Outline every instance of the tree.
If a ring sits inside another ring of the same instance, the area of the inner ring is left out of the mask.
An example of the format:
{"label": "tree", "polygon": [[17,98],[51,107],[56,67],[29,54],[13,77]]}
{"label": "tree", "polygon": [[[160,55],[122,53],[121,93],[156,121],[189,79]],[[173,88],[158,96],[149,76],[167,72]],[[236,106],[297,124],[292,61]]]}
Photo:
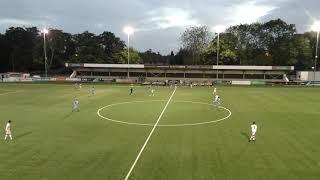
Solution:
{"label": "tree", "polygon": [[52,29],[51,31],[50,29],[50,34],[48,34],[47,38],[48,56],[48,71],[50,70],[53,65],[55,68],[62,67],[60,66],[64,64],[63,62],[67,59],[64,59],[68,57],[65,54],[67,53],[68,45],[68,38],[71,38],[69,34],[63,32],[62,30]]}
{"label": "tree", "polygon": [[272,20],[261,25],[261,27],[263,31],[263,36],[262,38],[266,40],[262,41],[271,46],[279,40],[282,39],[289,39],[294,36],[295,33],[296,35],[296,28],[294,24],[288,24],[282,20],[280,19],[275,19],[277,20]]}
{"label": "tree", "polygon": [[154,52],[152,51],[154,50],[150,49],[144,52],[140,53],[140,55],[142,59],[144,64],[168,64],[168,57],[163,56],[158,52]]}
{"label": "tree", "polygon": [[[268,52],[272,54],[272,58],[273,60],[272,64],[277,65],[295,64],[296,60],[294,60],[295,48],[291,46],[296,43],[293,42],[295,41],[294,36],[296,34],[296,30],[295,25],[291,24],[287,24],[287,23],[279,19],[275,20],[272,20],[262,25],[262,28],[264,32],[263,41],[267,46]],[[292,50],[292,52],[289,51]]]}
{"label": "tree", "polygon": [[[220,42],[219,55],[219,64],[238,64],[238,55],[236,47],[237,38],[232,34],[230,33],[222,33],[221,35],[220,33],[220,37],[219,44]],[[205,64],[209,65],[210,64],[216,64],[217,52],[217,42],[218,40],[216,36],[211,42],[209,46],[206,50],[206,51],[202,53],[201,64]]]}
{"label": "tree", "polygon": [[9,44],[5,36],[6,35],[4,35],[0,33],[0,72],[5,72],[9,71],[9,66],[10,60],[9,62],[10,56],[10,49]]}
{"label": "tree", "polygon": [[312,49],[310,45],[310,40],[303,35],[295,35],[289,45],[289,47],[287,51],[288,60],[286,61],[284,65],[295,65],[296,69],[302,70],[309,69],[313,66],[312,51]]}
{"label": "tree", "polygon": [[235,26],[233,26],[227,29],[227,33],[229,33],[233,35],[237,40],[233,43],[235,43],[235,49],[237,50],[238,60],[239,64],[244,65],[267,65],[267,64],[272,62],[269,57],[265,55],[269,52],[268,45],[265,41],[265,31],[263,28],[264,25],[260,23],[254,23],[252,24],[243,24]]}
{"label": "tree", "polygon": [[100,43],[103,48],[104,52],[104,62],[107,63],[120,63],[118,62],[121,57],[122,52],[125,47],[125,45],[124,41],[120,40],[120,38],[115,36],[113,33],[104,31],[106,32],[104,32],[98,36],[99,40]]}
{"label": "tree", "polygon": [[252,45],[250,45],[250,42],[252,42],[251,37],[252,37],[250,32],[251,30],[251,25],[245,24],[240,24],[242,25],[233,26],[227,29],[226,32],[229,33],[233,34],[234,37],[237,37],[237,40],[235,45],[238,52],[238,55],[239,61],[241,65],[245,65],[250,63],[250,58],[252,57],[249,53],[252,48]]}
{"label": "tree", "polygon": [[[316,32],[307,32],[303,34],[297,34],[295,25],[287,23],[280,19],[276,19],[264,23],[242,24],[230,27],[220,37],[220,60],[219,64],[231,65],[235,64],[246,65],[294,65],[297,69],[302,70],[311,69],[315,57],[316,36]],[[79,34],[70,34],[57,29],[52,29],[47,36],[48,67],[50,72],[57,73],[65,71],[64,66],[65,62],[86,63],[127,63],[127,50],[124,42],[118,37],[111,32],[106,31],[99,35],[94,34],[87,31]],[[44,67],[43,36],[36,27],[11,27],[3,34],[0,33],[0,71],[4,72],[7,71],[43,72]],[[183,65],[202,64],[215,64],[217,52],[217,37],[212,37],[206,26],[187,28],[181,36],[181,48],[175,55],[172,51],[169,55],[164,56],[157,52],[149,50],[142,53],[130,47],[130,63],[161,64],[179,64]]]}
{"label": "tree", "polygon": [[169,63],[167,64],[174,64],[175,59],[175,55],[173,51],[171,51],[169,59]]}
{"label": "tree", "polygon": [[[311,49],[312,55],[311,59],[313,60],[311,61],[314,61],[314,59],[316,55],[316,46],[317,36],[317,32],[313,32],[315,31],[311,32],[307,32],[303,34],[302,33],[303,37],[307,38],[309,42],[309,46]],[[312,62],[312,65],[310,65],[306,66],[306,69],[310,69],[310,68],[315,65]],[[317,61],[317,67],[319,67],[320,65],[320,61]]]}
{"label": "tree", "polygon": [[[141,64],[143,62],[141,57],[140,56],[138,51],[132,48],[129,49],[130,57],[130,62],[128,63],[133,64]],[[128,49],[126,48],[124,48],[121,53],[120,59],[119,59],[118,63],[123,64],[127,64],[128,62]]]}
{"label": "tree", "polygon": [[91,63],[104,63],[104,50],[103,45],[99,42],[99,38],[94,34],[87,31],[83,32],[84,33],[74,35],[73,37],[75,49],[75,55],[71,58],[71,62]]}
{"label": "tree", "polygon": [[282,62],[287,60],[287,56],[283,56],[285,49],[287,49],[289,44],[288,44],[296,33],[295,25],[291,24],[288,24],[280,19],[276,19],[265,23],[258,23],[239,25],[228,28],[227,32],[232,34],[237,37],[236,48],[238,52],[238,56],[241,64],[256,65],[279,65],[286,64]]}
{"label": "tree", "polygon": [[38,35],[39,30],[35,27],[27,28],[16,27],[18,28],[12,27],[6,31],[5,35],[5,39],[7,40],[10,50],[10,67],[12,71],[28,71],[32,68],[32,64],[34,55],[35,40]]}
{"label": "tree", "polygon": [[191,52],[192,54],[192,60],[191,64],[198,64],[200,60],[200,56],[203,51],[208,47],[210,41],[211,35],[209,31],[207,26],[202,26],[200,27],[193,27],[187,28],[183,34],[182,33],[181,40],[182,44],[182,48]]}
{"label": "tree", "polygon": [[193,64],[193,56],[191,52],[191,51],[184,49],[181,48],[178,52],[175,57],[174,64],[175,65],[188,65]]}
{"label": "tree", "polygon": [[[72,35],[68,33],[66,33],[61,30],[55,29],[51,29],[47,35],[46,36],[46,41],[47,47],[46,45],[47,57],[47,63],[48,73],[50,73],[50,70],[53,69],[56,71],[58,70],[62,70],[63,72],[65,62],[67,62],[74,56],[75,52],[74,44],[73,42]],[[43,69],[44,65],[44,51],[43,47],[44,43],[43,34],[38,35],[35,40],[36,41],[34,51],[33,66],[32,70],[35,71],[41,69]]]}

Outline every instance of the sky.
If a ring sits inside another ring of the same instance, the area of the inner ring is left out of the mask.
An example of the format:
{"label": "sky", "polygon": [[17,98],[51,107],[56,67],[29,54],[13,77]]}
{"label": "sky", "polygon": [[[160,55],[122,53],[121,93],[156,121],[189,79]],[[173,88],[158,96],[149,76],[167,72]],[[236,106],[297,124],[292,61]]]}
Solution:
{"label": "sky", "polygon": [[72,33],[80,33],[87,30],[94,33],[99,34],[105,31],[110,31],[114,33],[123,40],[126,41],[127,37],[123,30],[124,26],[130,26],[135,28],[135,32],[130,38],[131,46],[141,51],[145,51],[149,49],[162,54],[169,54],[172,50],[177,51],[180,46],[179,38],[183,31],[188,27],[205,25],[209,27],[224,26],[228,26],[247,23],[260,22],[264,22],[273,19],[280,18],[291,24],[296,24],[298,32],[302,32],[309,31],[313,22],[320,18],[320,0],[210,0],[50,0],[0,0],[0,32],[4,32],[8,27],[15,26],[36,26],[40,28],[57,28]]}

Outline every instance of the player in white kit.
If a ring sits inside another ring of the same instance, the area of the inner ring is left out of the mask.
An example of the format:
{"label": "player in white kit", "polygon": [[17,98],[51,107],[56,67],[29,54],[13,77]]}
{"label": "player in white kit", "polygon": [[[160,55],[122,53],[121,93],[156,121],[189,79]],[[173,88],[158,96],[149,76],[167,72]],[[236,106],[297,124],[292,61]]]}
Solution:
{"label": "player in white kit", "polygon": [[214,90],[212,94],[215,95],[217,94],[217,89],[215,87]]}
{"label": "player in white kit", "polygon": [[249,140],[249,142],[254,141],[255,143],[256,138],[257,126],[255,122],[253,122],[251,126],[251,130],[252,134]]}
{"label": "player in white kit", "polygon": [[151,92],[149,96],[154,96],[154,93],[155,91],[153,87],[150,92]]}
{"label": "player in white kit", "polygon": [[92,86],[91,93],[92,96],[96,95],[95,94],[95,86]]}
{"label": "player in white kit", "polygon": [[220,106],[221,102],[221,98],[217,95],[216,94],[214,102],[215,106]]}
{"label": "player in white kit", "polygon": [[74,89],[78,89],[78,83],[75,83],[74,85]]}
{"label": "player in white kit", "polygon": [[76,98],[73,104],[74,105],[72,111],[73,113],[76,109],[79,113],[80,109],[79,106],[79,102]]}
{"label": "player in white kit", "polygon": [[13,137],[12,139],[11,128],[11,120],[9,120],[6,125],[5,130],[5,136],[4,140],[6,140],[8,136],[9,136],[9,137],[12,141]]}

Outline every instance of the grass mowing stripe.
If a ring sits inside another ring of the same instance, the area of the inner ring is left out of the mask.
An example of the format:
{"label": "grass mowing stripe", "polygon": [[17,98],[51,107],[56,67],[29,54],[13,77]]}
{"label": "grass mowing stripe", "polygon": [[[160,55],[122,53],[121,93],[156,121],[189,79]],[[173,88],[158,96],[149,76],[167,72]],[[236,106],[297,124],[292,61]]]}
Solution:
{"label": "grass mowing stripe", "polygon": [[135,166],[141,155],[149,140],[158,124],[165,111],[171,100],[176,91],[177,88],[176,87],[170,97],[161,113],[152,129],[144,144],[141,149],[137,156],[128,173],[125,178],[125,180],[129,180],[128,179],[130,176]]}

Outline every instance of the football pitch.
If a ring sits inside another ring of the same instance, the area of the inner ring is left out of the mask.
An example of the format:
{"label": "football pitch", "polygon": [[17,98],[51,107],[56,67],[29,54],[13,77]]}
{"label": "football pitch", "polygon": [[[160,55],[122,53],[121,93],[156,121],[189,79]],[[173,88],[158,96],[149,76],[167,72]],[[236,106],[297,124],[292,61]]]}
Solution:
{"label": "football pitch", "polygon": [[[247,180],[293,180],[303,179],[308,180],[320,178],[320,88],[312,87],[248,87],[226,86],[218,87],[218,93],[222,100],[222,107],[218,108],[213,105],[212,87],[178,87],[174,90],[167,87],[155,87],[155,96],[150,96],[147,87],[135,86],[133,95],[129,95],[130,86],[120,85],[95,85],[96,94],[91,96],[91,84],[83,84],[82,89],[75,89],[73,84],[0,84],[0,108],[1,138],[4,138],[4,126],[8,120],[12,120],[13,141],[0,140],[0,180],[102,180],[222,180],[226,179]],[[249,143],[250,125],[254,120],[258,126],[257,141]],[[75,97],[80,101],[80,112],[71,112]]]}

